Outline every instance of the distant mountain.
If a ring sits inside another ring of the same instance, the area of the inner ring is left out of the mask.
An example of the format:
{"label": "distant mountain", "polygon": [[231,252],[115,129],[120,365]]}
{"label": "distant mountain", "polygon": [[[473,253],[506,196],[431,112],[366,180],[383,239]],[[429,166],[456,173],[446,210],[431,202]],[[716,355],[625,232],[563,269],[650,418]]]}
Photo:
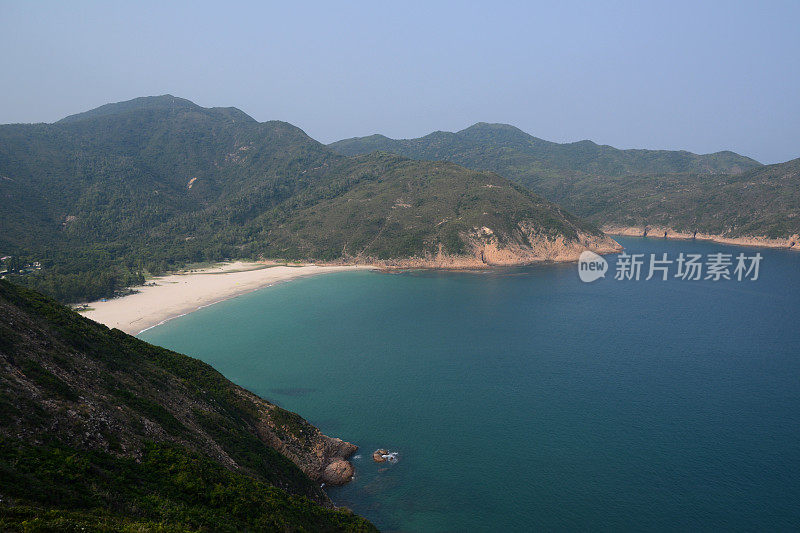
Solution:
{"label": "distant mountain", "polygon": [[561,184],[558,192],[553,188],[551,196],[561,198],[566,208],[574,208],[588,218],[606,226],[645,228],[650,227],[668,228],[676,232],[689,233],[698,232],[730,238],[749,237],[765,237],[773,239],[788,239],[795,243],[800,232],[800,158],[788,162],[755,168],[738,175],[670,174],[647,176],[628,176],[605,179],[595,178],[568,180]]}
{"label": "distant mountain", "polygon": [[167,95],[107,105],[51,124],[0,125],[0,256],[12,255],[16,272],[26,264],[41,263],[41,270],[14,277],[64,301],[98,298],[142,281],[144,273],[158,273],[188,262],[262,257],[286,259],[425,264],[429,266],[504,264],[563,258],[588,246],[601,252],[615,245],[593,226],[497,176],[452,165],[436,165],[394,157],[345,157],[322,145],[291,124],[275,121],[260,123],[235,108],[203,108],[186,100]]}
{"label": "distant mountain", "polygon": [[[336,155],[292,125],[278,121],[259,123],[234,108],[202,108],[188,101],[164,95],[109,105],[50,124],[0,126],[0,191],[9,201],[3,203],[26,220],[25,227],[48,233],[52,241],[90,240],[107,242],[141,234],[142,230],[247,190],[257,190],[274,204],[308,185],[300,174],[307,167],[319,166]],[[29,242],[28,235],[4,231],[0,236],[0,247]]]}
{"label": "distant mountain", "polygon": [[601,226],[619,228],[656,226],[686,233],[700,232],[734,238],[752,236],[784,239],[800,233],[800,178],[797,172],[797,160],[781,164],[764,166],[749,158],[727,151],[703,155],[682,151],[620,150],[586,141],[562,144],[541,140],[508,125],[479,123],[457,133],[435,132],[419,139],[393,140],[379,135],[338,141],[330,146],[340,153],[348,155],[385,151],[422,160],[447,160],[478,170],[491,170],[522,185],[578,215]]}
{"label": "distant mountain", "polygon": [[94,109],[65,117],[57,122],[61,124],[127,113],[133,111],[173,111],[184,110],[202,112],[203,108],[186,99],[175,97],[171,95],[140,97],[128,101],[106,104]]}
{"label": "distant mountain", "polygon": [[[757,161],[728,151],[699,155],[684,151],[646,150],[622,150],[588,141],[560,144],[536,138],[510,125],[502,124],[478,123],[456,133],[438,131],[417,139],[394,140],[380,135],[348,139],[333,143],[329,146],[343,155],[355,155],[381,150],[416,159],[451,161],[471,168],[496,171],[523,183],[525,173],[568,171],[614,176],[633,174],[689,172],[706,173],[739,173],[761,165]],[[509,169],[515,169],[514,176],[509,173]]]}
{"label": "distant mountain", "polygon": [[336,509],[318,485],[328,479],[331,463],[342,464],[356,446],[325,436],[299,416],[270,403],[237,386],[200,361],[149,344],[89,320],[39,294],[0,280],[0,517],[0,530],[14,531],[375,531],[371,524],[348,511]]}

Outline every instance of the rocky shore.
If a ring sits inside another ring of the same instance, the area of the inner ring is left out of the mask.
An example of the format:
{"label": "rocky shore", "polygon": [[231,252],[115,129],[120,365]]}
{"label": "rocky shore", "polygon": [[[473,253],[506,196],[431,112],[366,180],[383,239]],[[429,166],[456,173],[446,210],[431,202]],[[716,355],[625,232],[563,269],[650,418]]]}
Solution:
{"label": "rocky shore", "polygon": [[611,235],[646,237],[682,240],[700,240],[732,245],[800,250],[800,235],[796,234],[786,238],[771,238],[764,236],[743,236],[735,237],[697,232],[678,231],[668,227],[660,226],[619,226],[607,225],[603,227],[603,231]]}
{"label": "rocky shore", "polygon": [[384,260],[373,258],[344,258],[340,264],[364,264],[385,269],[427,268],[436,269],[482,269],[500,266],[519,266],[551,262],[576,262],[583,251],[589,250],[599,254],[619,253],[623,248],[609,236],[577,233],[577,238],[568,239],[561,235],[555,237],[536,233],[530,228],[520,227],[513,242],[502,242],[491,228],[486,227],[476,228],[462,236],[469,253],[457,255],[443,253],[441,245],[437,254],[398,259]]}
{"label": "rocky shore", "polygon": [[342,440],[324,435],[320,430],[295,413],[285,410],[243,389],[239,389],[239,393],[258,408],[259,422],[256,428],[261,439],[270,446],[276,449],[292,461],[312,480],[330,485],[343,485],[352,480],[354,473],[353,465],[347,460],[358,450],[358,446]]}

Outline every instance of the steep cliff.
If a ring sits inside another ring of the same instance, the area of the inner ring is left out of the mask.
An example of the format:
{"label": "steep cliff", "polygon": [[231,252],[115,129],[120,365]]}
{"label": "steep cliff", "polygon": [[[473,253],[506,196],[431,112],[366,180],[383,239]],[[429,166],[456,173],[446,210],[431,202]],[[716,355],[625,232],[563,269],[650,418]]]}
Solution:
{"label": "steep cliff", "polygon": [[335,509],[319,484],[347,482],[353,472],[346,460],[358,447],[326,436],[300,416],[283,409],[231,383],[211,367],[195,359],[154,346],[91,321],[34,292],[0,280],[0,529],[15,528],[31,516],[48,516],[74,524],[94,524],[101,520],[116,525],[162,523],[180,529],[240,530],[245,529],[370,529],[368,522],[347,512]]}

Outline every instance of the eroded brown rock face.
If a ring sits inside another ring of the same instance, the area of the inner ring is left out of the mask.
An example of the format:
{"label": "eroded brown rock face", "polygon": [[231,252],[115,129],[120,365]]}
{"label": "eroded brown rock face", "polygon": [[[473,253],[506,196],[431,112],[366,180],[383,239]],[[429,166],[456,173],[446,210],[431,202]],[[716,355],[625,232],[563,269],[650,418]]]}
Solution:
{"label": "eroded brown rock face", "polygon": [[577,261],[583,251],[589,250],[599,254],[619,252],[623,248],[612,239],[604,235],[593,235],[577,232],[575,238],[567,238],[562,235],[552,236],[540,233],[537,228],[521,222],[512,238],[506,237],[503,243],[491,228],[485,227],[473,230],[467,237],[467,241],[470,245],[476,259],[480,259],[482,263],[492,266],[508,266],[548,261],[557,262]]}
{"label": "eroded brown rock face", "polygon": [[621,246],[611,238],[603,234],[589,234],[578,231],[574,237],[568,238],[562,235],[544,235],[531,225],[520,223],[511,235],[499,235],[489,227],[477,227],[460,236],[470,253],[459,255],[444,254],[440,248],[439,253],[426,256],[392,260],[367,260],[371,264],[390,268],[429,268],[462,269],[487,268],[494,266],[510,266],[525,265],[546,262],[569,262],[578,260],[582,252],[588,250],[600,254],[616,253],[622,250]]}
{"label": "eroded brown rock face", "polygon": [[328,464],[323,473],[322,480],[326,483],[332,485],[342,485],[347,483],[352,480],[354,473],[354,468],[350,462],[342,459],[338,459]]}

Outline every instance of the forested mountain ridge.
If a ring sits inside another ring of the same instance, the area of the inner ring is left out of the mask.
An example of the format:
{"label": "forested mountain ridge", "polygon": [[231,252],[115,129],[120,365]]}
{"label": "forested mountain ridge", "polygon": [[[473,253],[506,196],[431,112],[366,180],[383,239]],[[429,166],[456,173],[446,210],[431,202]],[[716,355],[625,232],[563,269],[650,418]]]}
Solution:
{"label": "forested mountain ridge", "polygon": [[342,463],[357,447],[325,436],[299,416],[266,401],[233,384],[205,363],[149,344],[85,318],[39,294],[0,279],[0,528],[4,531],[158,530],[181,531],[373,531],[371,524],[347,511],[335,509],[319,486],[321,482],[341,482],[345,479],[330,479],[329,464]]}
{"label": "forested mountain ridge", "polygon": [[762,237],[787,242],[788,247],[797,242],[800,231],[800,158],[787,162],[759,167],[737,175],[707,175],[685,174],[622,177],[612,181],[596,183],[591,185],[578,181],[569,184],[570,193],[564,195],[565,205],[576,207],[587,217],[605,225],[644,229],[648,227],[667,228],[672,232],[691,233],[698,231],[711,235],[733,238]]}
{"label": "forested mountain ridge", "polygon": [[[615,247],[597,228],[495,175],[472,171],[456,165],[436,165],[385,155],[350,158],[336,153],[288,123],[276,121],[260,123],[235,108],[203,108],[186,100],[167,95],[111,104],[49,124],[0,125],[0,257],[10,254],[14,273],[31,263],[41,265],[16,279],[67,302],[109,296],[123,287],[143,282],[143,273],[156,274],[188,262],[259,257],[295,260],[411,262],[433,266],[504,264],[563,258],[587,246],[603,252]],[[371,197],[371,202],[352,203],[358,195]]]}
{"label": "forested mountain ridge", "polygon": [[[91,110],[70,115],[56,122],[58,124],[76,122],[105,116],[120,115],[130,111],[155,110],[167,111],[188,110],[202,113],[205,109],[189,100],[166,94],[168,95],[138,97],[127,101],[105,104]],[[212,111],[226,111],[240,120],[248,122],[256,122],[252,117],[233,107],[227,108],[211,108]]]}
{"label": "forested mountain ridge", "polygon": [[761,165],[757,161],[728,151],[700,155],[685,151],[651,150],[635,149],[623,150],[586,140],[570,143],[555,143],[532,136],[513,126],[480,122],[454,133],[438,131],[417,139],[392,139],[379,135],[341,140],[328,145],[345,156],[367,153],[377,150],[387,151],[415,159],[447,160],[472,168],[497,171],[510,168],[533,171],[567,171],[606,175],[688,172],[738,173]]}
{"label": "forested mountain ridge", "polygon": [[620,150],[586,141],[562,144],[541,140],[508,125],[479,123],[456,133],[436,132],[417,139],[393,140],[380,135],[338,141],[330,146],[342,154],[350,155],[381,150],[419,159],[449,160],[475,170],[491,170],[524,186],[581,217],[606,228],[655,227],[691,235],[696,232],[730,238],[762,237],[788,242],[800,232],[800,177],[797,172],[797,160],[765,166],[749,158],[727,151],[703,155],[682,151],[638,150]]}
{"label": "forested mountain ridge", "polygon": [[[28,193],[14,207],[25,210],[29,216],[39,216],[52,237],[115,238],[162,222],[179,213],[191,211],[249,187],[266,187],[273,190],[276,201],[291,195],[303,186],[300,174],[306,168],[320,165],[333,154],[292,125],[278,121],[259,123],[240,111],[228,108],[205,109],[180,99],[164,96],[113,104],[51,124],[0,126],[0,185],[7,188],[15,186]],[[1,237],[0,245],[7,245],[14,234],[6,231]],[[37,209],[27,209],[24,202],[38,199]]]}
{"label": "forested mountain ridge", "polygon": [[[142,271],[156,273],[181,262],[223,258],[238,254],[221,239],[192,243],[193,235],[173,236],[156,229],[182,216],[196,213],[212,205],[239,201],[240,196],[258,197],[260,210],[267,210],[306,187],[313,178],[308,168],[322,168],[328,160],[342,159],[292,125],[277,121],[258,123],[240,111],[227,108],[206,109],[168,95],[114,104],[52,124],[0,125],[0,253],[20,259],[20,263],[40,262],[42,271],[26,277],[36,287],[63,300],[100,297],[142,280]],[[206,236],[208,223],[202,223],[194,232]]]}

